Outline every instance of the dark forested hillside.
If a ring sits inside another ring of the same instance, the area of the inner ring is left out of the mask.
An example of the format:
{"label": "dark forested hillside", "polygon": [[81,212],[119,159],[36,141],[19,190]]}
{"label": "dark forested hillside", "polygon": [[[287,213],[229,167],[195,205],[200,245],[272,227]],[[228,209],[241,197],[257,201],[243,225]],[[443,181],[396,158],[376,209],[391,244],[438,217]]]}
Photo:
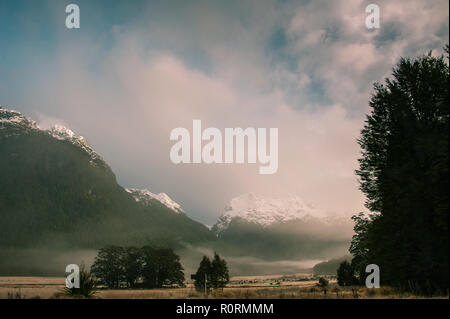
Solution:
{"label": "dark forested hillside", "polygon": [[81,148],[68,141],[56,139],[45,131],[29,128],[18,123],[7,121],[7,113],[3,109],[4,120],[0,124],[0,248],[59,247],[97,248],[104,245],[115,244],[126,245],[130,244],[137,245],[154,244],[174,247],[183,242],[194,243],[215,240],[215,236],[203,225],[192,220],[184,214],[178,214],[157,202],[150,206],[145,207],[136,202],[117,182],[111,169],[99,158],[93,163],[91,155]]}

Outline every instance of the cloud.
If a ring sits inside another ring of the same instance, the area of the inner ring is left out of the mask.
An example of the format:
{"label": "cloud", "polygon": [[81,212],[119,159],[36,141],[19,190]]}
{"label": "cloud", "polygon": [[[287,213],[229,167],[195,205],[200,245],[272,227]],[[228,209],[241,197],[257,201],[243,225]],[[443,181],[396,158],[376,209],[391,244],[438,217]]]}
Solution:
{"label": "cloud", "polygon": [[[42,56],[34,57],[31,50],[26,68],[18,66],[12,84],[3,84],[0,93],[10,97],[15,90],[14,104],[29,116],[38,115],[47,123],[49,118],[62,119],[76,132],[86,137],[89,142],[111,165],[122,185],[126,187],[147,187],[153,192],[165,192],[182,205],[189,215],[207,223],[213,223],[229,199],[243,193],[298,194],[322,209],[342,215],[353,214],[363,209],[363,200],[354,172],[360,155],[356,140],[362,127],[373,82],[387,77],[400,56],[422,54],[431,49],[441,52],[441,48],[448,40],[448,1],[413,1],[403,2],[379,1],[381,12],[381,30],[369,31],[364,26],[366,1],[316,1],[284,2],[268,1],[240,2],[233,5],[211,2],[196,2],[168,8],[149,4],[131,17],[111,22],[108,30],[102,23],[101,34],[85,22],[77,36],[59,31],[51,63],[47,61],[41,67]],[[276,175],[258,175],[258,165],[173,165],[169,158],[171,129],[182,126],[191,129],[193,119],[201,119],[204,126],[213,126],[222,130],[226,127],[279,127],[279,169]],[[23,91],[15,87],[21,83]]]}
{"label": "cloud", "polygon": [[[338,104],[320,109],[306,109],[296,110],[287,104],[276,90],[251,95],[236,88],[224,78],[210,76],[189,67],[172,54],[159,54],[135,55],[131,52],[140,52],[139,43],[134,48],[127,40],[113,49],[106,58],[99,74],[93,74],[87,65],[71,56],[69,65],[64,54],[59,62],[58,74],[40,95],[39,102],[54,106],[64,105],[63,118],[70,118],[70,126],[77,132],[84,135],[93,146],[112,166],[124,186],[147,187],[153,191],[168,193],[179,202],[195,217],[195,207],[204,207],[203,218],[212,222],[230,198],[239,194],[253,191],[260,193],[298,193],[330,210],[338,212],[352,212],[360,206],[361,199],[353,173],[358,150],[355,142],[361,123],[347,118],[345,109]],[[205,128],[211,126],[221,129],[228,127],[279,127],[279,172],[269,177],[259,175],[257,165],[196,165],[192,164],[174,165],[169,159],[169,151],[172,144],[169,140],[170,131],[176,127],[185,127],[192,131],[192,119],[201,119]]]}

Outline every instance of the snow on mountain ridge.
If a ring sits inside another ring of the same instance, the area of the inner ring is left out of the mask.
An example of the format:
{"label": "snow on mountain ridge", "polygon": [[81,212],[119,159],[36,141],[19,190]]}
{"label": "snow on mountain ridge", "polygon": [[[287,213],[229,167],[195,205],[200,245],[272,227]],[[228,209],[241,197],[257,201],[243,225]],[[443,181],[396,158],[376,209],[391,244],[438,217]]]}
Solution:
{"label": "snow on mountain ridge", "polygon": [[165,193],[155,194],[146,189],[127,188],[126,191],[132,195],[137,202],[142,202],[146,205],[151,204],[151,200],[153,199],[157,200],[163,204],[170,209],[177,213],[185,213],[179,204],[174,201]]}
{"label": "snow on mountain ridge", "polygon": [[[25,134],[31,130],[43,132],[48,134],[54,138],[61,141],[67,141],[79,147],[90,155],[90,163],[93,167],[99,164],[108,167],[100,155],[95,152],[89,145],[84,137],[76,135],[72,130],[62,125],[56,124],[48,129],[44,129],[38,126],[34,120],[26,117],[22,114],[20,112],[3,108],[0,104],[0,131],[4,130],[1,135],[5,137],[14,136]],[[177,213],[185,213],[181,206],[170,198],[167,194],[163,193],[155,194],[145,189],[144,190],[134,189],[126,189],[126,191],[132,194],[136,201],[142,201],[146,204],[149,204],[150,200],[153,199],[157,200],[172,210]]]}
{"label": "snow on mountain ridge", "polygon": [[84,137],[76,135],[73,131],[66,127],[58,124],[53,126],[48,130],[46,130],[50,135],[59,140],[63,140],[70,141],[72,144],[76,145],[88,153],[92,157],[90,162],[93,166],[98,161],[104,162],[100,155],[97,154],[89,145]]}
{"label": "snow on mountain ridge", "polygon": [[249,222],[255,223],[266,227],[276,223],[283,223],[292,220],[315,218],[325,218],[326,215],[298,196],[274,197],[264,197],[250,193],[233,198],[225,208],[225,212],[220,217],[214,226],[215,233],[219,233],[225,230],[234,218],[241,218]]}
{"label": "snow on mountain ridge", "polygon": [[[24,115],[17,111],[5,109],[0,106],[0,124],[10,124],[19,129],[33,130],[45,132],[56,139],[63,141],[68,141],[82,149],[89,154],[91,158],[90,163],[93,167],[100,163],[100,164],[107,167],[106,163],[103,160],[100,155],[95,152],[89,145],[84,137],[78,136],[71,130],[61,125],[55,125],[47,130],[38,126],[35,121],[24,116]],[[21,134],[19,130],[17,134]]]}
{"label": "snow on mountain ridge", "polygon": [[39,128],[36,123],[36,122],[29,118],[27,118],[19,112],[18,111],[5,109],[0,105],[0,123],[5,124],[15,124],[24,127],[32,129],[39,129]]}

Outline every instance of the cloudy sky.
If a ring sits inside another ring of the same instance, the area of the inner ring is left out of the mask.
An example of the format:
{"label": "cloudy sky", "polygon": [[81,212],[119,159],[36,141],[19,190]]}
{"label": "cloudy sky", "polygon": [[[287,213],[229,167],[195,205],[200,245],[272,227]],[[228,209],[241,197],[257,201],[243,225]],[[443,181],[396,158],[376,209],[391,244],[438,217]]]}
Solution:
{"label": "cloudy sky", "polygon": [[[231,198],[249,192],[267,195],[299,195],[306,201],[327,212],[348,216],[365,209],[355,173],[359,149],[356,141],[367,111],[373,83],[389,76],[400,56],[417,56],[433,50],[433,54],[442,54],[442,47],[449,42],[448,1],[364,1],[360,0],[306,1],[73,1],[80,6],[81,28],[69,30],[65,26],[67,1],[2,1],[0,7],[0,104],[21,111],[45,127],[56,123],[65,125],[84,137],[111,166],[120,184],[125,187],[147,188],[153,192],[165,192],[182,205],[189,215],[208,224],[213,223]],[[173,144],[168,137],[174,127],[185,127],[192,131],[192,119],[201,119],[203,127],[277,127],[279,131],[279,169],[275,175],[259,175],[257,164],[172,164],[168,153]],[[365,6],[375,2],[381,9],[380,29],[370,30],[365,27]]]}

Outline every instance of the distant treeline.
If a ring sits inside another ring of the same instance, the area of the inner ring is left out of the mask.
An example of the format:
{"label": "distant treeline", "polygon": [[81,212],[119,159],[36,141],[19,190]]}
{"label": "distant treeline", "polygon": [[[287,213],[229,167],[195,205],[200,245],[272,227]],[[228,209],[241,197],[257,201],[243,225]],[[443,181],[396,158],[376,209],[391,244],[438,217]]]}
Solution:
{"label": "distant treeline", "polygon": [[99,252],[91,268],[91,273],[98,279],[100,283],[110,288],[129,287],[136,287],[137,285],[148,288],[159,288],[165,286],[184,286],[184,275],[179,256],[170,248],[157,248],[150,246],[145,246],[141,248],[131,247],[109,246],[99,249]]}
{"label": "distant treeline", "polygon": [[[109,288],[132,288],[136,287],[151,288],[171,287],[175,286],[180,287],[185,287],[185,277],[179,256],[170,248],[162,248],[150,246],[145,246],[141,248],[133,247],[107,246],[99,250],[98,254],[91,268],[90,273],[95,277],[97,282]],[[227,264],[216,252],[212,261],[206,256],[204,256],[194,277],[195,286],[197,290],[206,291],[212,289],[223,288],[229,281],[229,272]]]}

